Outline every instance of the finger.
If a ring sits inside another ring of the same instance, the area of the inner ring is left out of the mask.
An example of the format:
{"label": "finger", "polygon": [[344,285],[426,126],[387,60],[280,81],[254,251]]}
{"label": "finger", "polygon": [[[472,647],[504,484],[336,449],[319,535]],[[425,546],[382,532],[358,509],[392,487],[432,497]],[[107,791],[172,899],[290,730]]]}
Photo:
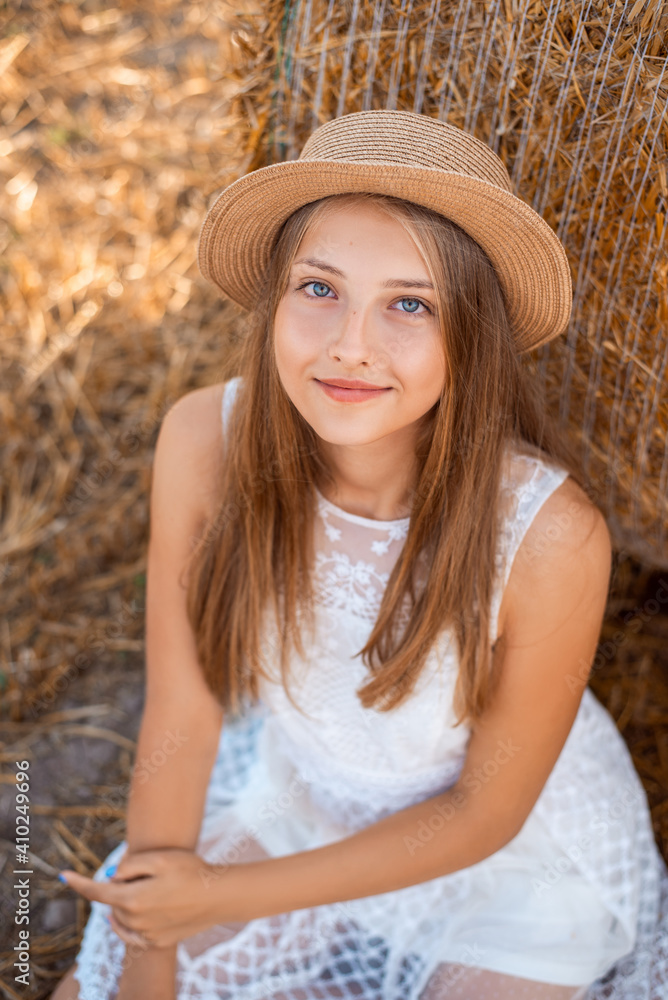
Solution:
{"label": "finger", "polygon": [[127,851],[118,864],[112,877],[116,880],[123,880],[128,881],[133,879],[155,875],[158,871],[160,865],[162,852],[155,851],[131,852]]}
{"label": "finger", "polygon": [[145,950],[150,947],[150,942],[146,936],[137,931],[134,931],[120,922],[111,910],[108,918],[111,927],[118,936],[128,944]]}
{"label": "finger", "polygon": [[119,894],[120,886],[115,886],[109,882],[99,882],[70,870],[61,871],[62,880],[73,890],[91,901],[96,901],[104,903],[115,904],[121,901]]}

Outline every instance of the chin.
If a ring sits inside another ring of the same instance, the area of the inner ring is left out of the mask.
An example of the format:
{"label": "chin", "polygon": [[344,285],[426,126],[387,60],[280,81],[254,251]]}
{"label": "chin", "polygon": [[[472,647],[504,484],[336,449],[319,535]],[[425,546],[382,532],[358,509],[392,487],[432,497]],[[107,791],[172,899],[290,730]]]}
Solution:
{"label": "chin", "polygon": [[358,446],[372,443],[392,433],[391,429],[363,429],[355,430],[351,428],[346,430],[339,425],[334,427],[327,422],[316,420],[310,423],[315,433],[323,440],[332,445],[347,446]]}

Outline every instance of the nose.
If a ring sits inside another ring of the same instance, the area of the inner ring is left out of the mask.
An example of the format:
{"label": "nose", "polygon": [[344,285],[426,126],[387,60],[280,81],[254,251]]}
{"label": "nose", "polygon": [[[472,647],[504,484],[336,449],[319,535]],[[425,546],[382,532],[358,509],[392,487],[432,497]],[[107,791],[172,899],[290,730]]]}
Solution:
{"label": "nose", "polygon": [[329,347],[330,358],[341,362],[352,369],[360,365],[372,366],[375,362],[377,357],[377,345],[371,310],[358,307],[354,308],[350,307],[342,317],[340,327],[336,330]]}

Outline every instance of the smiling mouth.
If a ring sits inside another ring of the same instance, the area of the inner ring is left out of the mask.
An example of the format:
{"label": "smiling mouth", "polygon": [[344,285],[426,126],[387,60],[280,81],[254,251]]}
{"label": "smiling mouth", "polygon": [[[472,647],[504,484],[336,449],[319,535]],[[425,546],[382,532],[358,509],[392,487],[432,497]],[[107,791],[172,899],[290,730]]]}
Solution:
{"label": "smiling mouth", "polygon": [[362,389],[372,391],[388,388],[390,387],[377,386],[371,383],[366,383],[362,380],[346,380],[342,379],[324,380],[315,379],[322,384],[349,389]]}
{"label": "smiling mouth", "polygon": [[316,379],[314,380],[320,385],[327,396],[332,399],[345,402],[356,402],[369,400],[375,398],[388,391],[391,391],[391,387],[370,386],[370,387],[359,386],[347,387],[333,384]]}

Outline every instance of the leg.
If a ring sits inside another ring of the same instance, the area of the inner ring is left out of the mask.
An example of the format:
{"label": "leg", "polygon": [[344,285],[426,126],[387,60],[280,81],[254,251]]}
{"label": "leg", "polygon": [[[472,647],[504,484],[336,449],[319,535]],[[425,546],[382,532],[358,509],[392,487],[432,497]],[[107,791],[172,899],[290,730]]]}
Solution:
{"label": "leg", "polygon": [[583,1000],[587,988],[580,986],[563,986],[539,982],[454,963],[441,963],[431,977],[418,1000],[482,1000]]}
{"label": "leg", "polygon": [[76,962],[59,983],[51,995],[51,1000],[79,1000],[79,986],[77,982],[74,978],[74,972],[76,968]]}

